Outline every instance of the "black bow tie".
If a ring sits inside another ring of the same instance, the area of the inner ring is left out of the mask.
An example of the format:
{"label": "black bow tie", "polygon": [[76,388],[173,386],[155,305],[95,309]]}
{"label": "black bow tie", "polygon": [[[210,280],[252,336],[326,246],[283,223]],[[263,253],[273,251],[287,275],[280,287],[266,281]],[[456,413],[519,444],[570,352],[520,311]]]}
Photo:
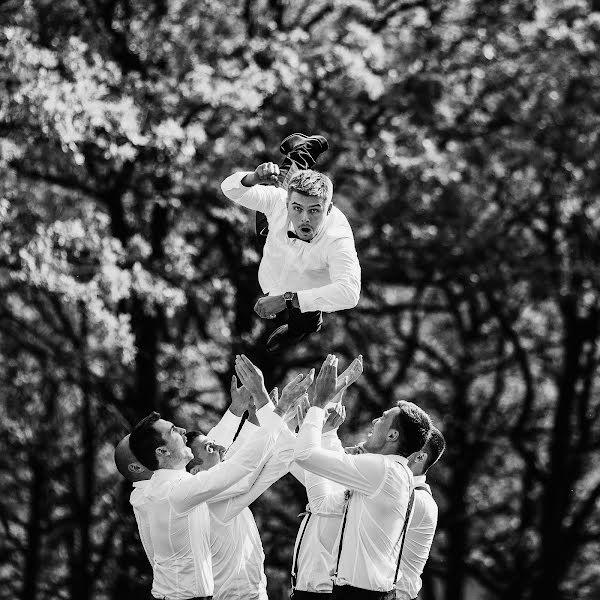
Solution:
{"label": "black bow tie", "polygon": [[305,240],[299,237],[295,232],[288,230],[287,233],[288,238],[297,239],[298,239],[301,241],[308,243],[310,243],[311,240]]}

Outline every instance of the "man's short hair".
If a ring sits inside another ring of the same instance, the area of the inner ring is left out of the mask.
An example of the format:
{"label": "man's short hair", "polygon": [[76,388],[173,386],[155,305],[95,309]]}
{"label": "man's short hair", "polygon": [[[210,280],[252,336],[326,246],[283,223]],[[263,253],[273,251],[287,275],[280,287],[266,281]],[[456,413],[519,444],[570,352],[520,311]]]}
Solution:
{"label": "man's short hair", "polygon": [[288,185],[288,198],[293,190],[303,195],[318,198],[322,200],[331,201],[333,194],[333,185],[328,176],[313,170],[300,170],[292,177]]}
{"label": "man's short hair", "polygon": [[393,420],[392,428],[399,432],[399,440],[398,453],[402,456],[407,457],[421,449],[427,443],[432,425],[430,417],[422,409],[412,402],[403,400],[396,403],[400,410]]}
{"label": "man's short hair", "polygon": [[427,472],[429,468],[437,462],[443,453],[446,447],[445,437],[437,427],[432,426],[429,438],[424,447],[423,446],[423,451],[427,453],[427,458],[424,464],[423,471],[423,475]]}
{"label": "man's short hair", "polygon": [[[201,432],[196,430],[186,431],[186,438],[187,440],[186,445],[192,450],[192,444],[201,434],[202,436]],[[191,471],[193,467],[203,464],[203,462],[201,459],[199,460],[195,457],[187,463],[186,468],[187,471]]]}
{"label": "man's short hair", "polygon": [[152,412],[137,423],[130,435],[129,442],[130,449],[144,467],[153,471],[159,468],[158,461],[156,454],[156,449],[166,443],[161,434],[154,428],[154,424],[161,418],[160,414],[156,412]]}

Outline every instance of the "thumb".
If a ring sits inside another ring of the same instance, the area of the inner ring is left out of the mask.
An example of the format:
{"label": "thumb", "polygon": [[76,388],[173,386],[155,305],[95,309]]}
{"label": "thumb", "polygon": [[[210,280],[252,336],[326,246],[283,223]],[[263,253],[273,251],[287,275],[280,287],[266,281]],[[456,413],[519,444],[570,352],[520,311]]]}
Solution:
{"label": "thumb", "polygon": [[237,379],[235,375],[232,376],[231,385],[231,394],[234,394],[236,391],[237,393]]}
{"label": "thumb", "polygon": [[270,398],[273,403],[276,404],[278,403],[279,396],[278,389],[277,387],[274,387],[270,394]]}

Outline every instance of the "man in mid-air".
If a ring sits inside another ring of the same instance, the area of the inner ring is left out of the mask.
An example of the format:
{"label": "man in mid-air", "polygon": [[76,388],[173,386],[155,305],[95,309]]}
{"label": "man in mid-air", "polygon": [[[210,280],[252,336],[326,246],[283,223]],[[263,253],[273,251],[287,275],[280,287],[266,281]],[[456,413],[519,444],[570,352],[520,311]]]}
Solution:
{"label": "man in mid-air", "polygon": [[298,343],[310,333],[318,331],[322,324],[322,312],[332,312],[353,308],[358,303],[361,285],[360,268],[351,227],[343,213],[333,205],[333,186],[331,180],[324,174],[308,169],[295,172],[284,187],[274,187],[281,178],[280,168],[276,163],[269,162],[258,165],[252,172],[237,172],[225,179],[220,186],[224,194],[238,204],[264,214],[268,222],[268,229],[258,276],[262,290],[266,295],[256,302],[255,311],[261,318],[272,319],[287,310],[287,321],[272,332],[267,341],[267,350],[273,352]]}

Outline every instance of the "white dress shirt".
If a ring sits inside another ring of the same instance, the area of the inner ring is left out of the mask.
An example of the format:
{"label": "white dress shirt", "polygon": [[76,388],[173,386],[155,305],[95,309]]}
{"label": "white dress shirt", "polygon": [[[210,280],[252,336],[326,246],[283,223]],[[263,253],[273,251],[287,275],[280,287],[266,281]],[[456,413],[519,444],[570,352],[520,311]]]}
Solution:
{"label": "white dress shirt", "polygon": [[[426,479],[425,475],[414,476],[415,492],[414,507],[407,531],[400,567],[401,574],[396,583],[396,598],[403,600],[411,600],[417,596],[422,586],[421,576],[431,548],[436,529],[438,517],[438,507],[431,494],[430,486],[425,483]],[[423,486],[427,489],[416,489]]]}
{"label": "white dress shirt", "polygon": [[270,452],[283,425],[283,420],[268,411],[259,413],[263,425],[241,452],[211,469],[192,475],[184,469],[158,469],[144,485],[135,485],[130,498],[134,511],[144,549],[153,567],[153,579],[152,594],[159,599],[164,596],[172,600],[183,600],[199,596],[213,595],[213,581],[210,542],[210,522],[207,501],[228,498],[239,493],[240,489],[233,485],[253,473]]}
{"label": "white dress shirt", "polygon": [[268,219],[269,229],[258,274],[259,282],[264,293],[278,295],[289,291],[296,292],[301,312],[320,311],[331,312],[353,308],[358,303],[361,284],[361,274],[352,231],[347,219],[335,205],[310,243],[288,237],[287,232],[293,229],[287,213],[287,192],[280,188],[260,185],[246,187],[240,182],[248,172],[239,172],[230,176],[222,182],[221,189],[228,198],[247,208],[263,212]]}
{"label": "white dress shirt", "polygon": [[[209,503],[211,529],[210,536],[214,582],[214,600],[267,600],[266,579],[264,571],[264,554],[260,537],[254,518],[248,506],[276,481],[288,472],[293,457],[295,442],[295,437],[285,426],[279,435],[272,455],[266,463],[249,491],[229,499]],[[231,451],[235,454],[235,448],[243,449],[244,445],[237,442],[253,437],[258,428],[246,421]],[[228,452],[228,460],[232,459]]]}
{"label": "white dress shirt", "polygon": [[[345,487],[302,469],[294,469],[293,473],[306,487],[308,499],[307,511],[300,526],[294,547],[292,573],[296,572],[296,589],[316,593],[331,593],[333,585],[331,577],[337,555],[335,542],[338,537],[343,514],[343,502]],[[336,430],[322,434],[322,448],[340,453],[344,452]],[[340,502],[327,502],[332,496],[340,498]]]}
{"label": "white dress shirt", "polygon": [[[364,454],[353,456],[323,449],[321,445],[321,430],[326,417],[325,411],[317,407],[311,407],[299,432],[295,457],[298,464],[307,470],[336,482],[351,491],[348,507],[338,572],[334,579],[336,585],[350,585],[362,589],[386,592],[393,589],[402,532],[410,495],[414,486],[413,477],[407,466],[407,458],[395,455]],[[336,506],[343,506],[343,497],[338,493],[332,495],[325,509],[330,511]],[[335,552],[337,561],[338,536]]]}

